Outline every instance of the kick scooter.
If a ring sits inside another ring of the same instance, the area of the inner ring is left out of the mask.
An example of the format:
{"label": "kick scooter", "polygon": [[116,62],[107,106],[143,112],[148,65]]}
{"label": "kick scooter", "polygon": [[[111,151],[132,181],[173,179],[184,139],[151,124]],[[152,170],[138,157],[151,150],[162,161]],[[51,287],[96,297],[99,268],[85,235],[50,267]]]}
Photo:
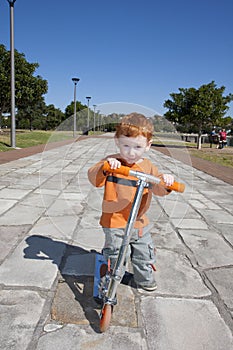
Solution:
{"label": "kick scooter", "polygon": [[113,310],[113,306],[117,304],[116,297],[116,292],[124,274],[126,263],[126,254],[130,242],[132,229],[138,213],[140,206],[144,189],[145,188],[149,187],[150,184],[163,184],[165,188],[179,192],[184,192],[185,186],[183,183],[174,182],[172,186],[167,186],[162,182],[160,178],[142,172],[131,170],[131,168],[125,166],[112,170],[107,162],[105,162],[103,166],[103,171],[113,173],[120,174],[126,176],[132,176],[138,179],[137,184],[136,192],[134,197],[132,206],[126,226],[123,239],[113,271],[110,270],[110,262],[105,263],[103,258],[102,264],[98,266],[99,281],[98,286],[98,297],[102,304],[102,309],[100,315],[100,331],[105,332],[109,327]]}

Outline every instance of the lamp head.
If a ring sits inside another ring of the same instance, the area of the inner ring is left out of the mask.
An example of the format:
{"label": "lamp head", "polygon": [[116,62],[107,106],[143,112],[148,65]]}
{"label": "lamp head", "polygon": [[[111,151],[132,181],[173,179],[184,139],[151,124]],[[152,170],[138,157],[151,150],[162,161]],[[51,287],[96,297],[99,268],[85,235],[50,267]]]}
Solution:
{"label": "lamp head", "polygon": [[12,5],[14,4],[16,0],[7,0],[11,6]]}
{"label": "lamp head", "polygon": [[89,100],[92,98],[89,96],[87,96],[86,99]]}
{"label": "lamp head", "polygon": [[72,80],[76,86],[77,82],[78,83],[80,79],[78,78],[72,78]]}

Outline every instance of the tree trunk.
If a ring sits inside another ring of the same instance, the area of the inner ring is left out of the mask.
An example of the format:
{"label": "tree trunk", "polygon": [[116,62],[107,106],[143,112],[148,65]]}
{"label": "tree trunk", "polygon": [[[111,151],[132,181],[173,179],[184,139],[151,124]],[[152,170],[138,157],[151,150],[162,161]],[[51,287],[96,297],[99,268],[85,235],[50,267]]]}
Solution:
{"label": "tree trunk", "polygon": [[201,141],[202,133],[200,132],[198,133],[197,144],[197,149],[200,150],[201,148]]}

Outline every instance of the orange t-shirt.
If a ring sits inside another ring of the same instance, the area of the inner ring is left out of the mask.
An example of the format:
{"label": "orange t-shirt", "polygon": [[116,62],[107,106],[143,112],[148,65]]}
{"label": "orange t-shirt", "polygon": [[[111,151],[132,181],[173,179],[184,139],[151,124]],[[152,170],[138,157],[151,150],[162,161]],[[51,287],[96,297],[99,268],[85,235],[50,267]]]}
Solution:
{"label": "orange t-shirt", "polygon": [[[130,212],[136,190],[136,178],[131,176],[127,176],[111,173],[105,174],[102,169],[103,164],[106,159],[103,159],[88,170],[88,177],[90,182],[96,187],[100,187],[105,186],[104,195],[102,205],[102,214],[100,220],[100,226],[108,228],[125,228]],[[170,191],[166,190],[161,184],[154,184],[148,188],[145,188],[143,194],[141,204],[138,213],[136,221],[134,225],[135,228],[142,228],[149,224],[149,219],[145,214],[151,204],[152,193],[159,196],[167,195]],[[143,172],[161,178],[163,175],[158,172],[158,168],[152,164],[150,160],[144,158],[143,161],[138,164],[133,164],[130,169]],[[119,159],[124,166],[124,163],[118,154],[108,156]]]}

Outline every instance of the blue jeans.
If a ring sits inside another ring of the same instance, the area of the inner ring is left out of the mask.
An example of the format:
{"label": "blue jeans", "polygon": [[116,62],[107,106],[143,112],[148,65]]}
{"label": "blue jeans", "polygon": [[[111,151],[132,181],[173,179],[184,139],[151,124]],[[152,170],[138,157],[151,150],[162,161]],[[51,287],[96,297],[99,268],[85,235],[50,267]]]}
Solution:
{"label": "blue jeans", "polygon": [[[127,252],[126,260],[131,259],[134,275],[134,279],[137,284],[146,286],[154,282],[154,277],[152,265],[154,265],[155,261],[155,251],[154,246],[150,232],[150,227],[149,225],[143,228],[142,236],[139,236],[139,233],[138,229],[133,229],[133,231],[129,246]],[[111,264],[111,268],[115,268],[114,267],[124,235],[124,229],[118,228],[103,228],[105,235],[105,244],[103,250],[103,254],[106,260],[110,259]]]}

